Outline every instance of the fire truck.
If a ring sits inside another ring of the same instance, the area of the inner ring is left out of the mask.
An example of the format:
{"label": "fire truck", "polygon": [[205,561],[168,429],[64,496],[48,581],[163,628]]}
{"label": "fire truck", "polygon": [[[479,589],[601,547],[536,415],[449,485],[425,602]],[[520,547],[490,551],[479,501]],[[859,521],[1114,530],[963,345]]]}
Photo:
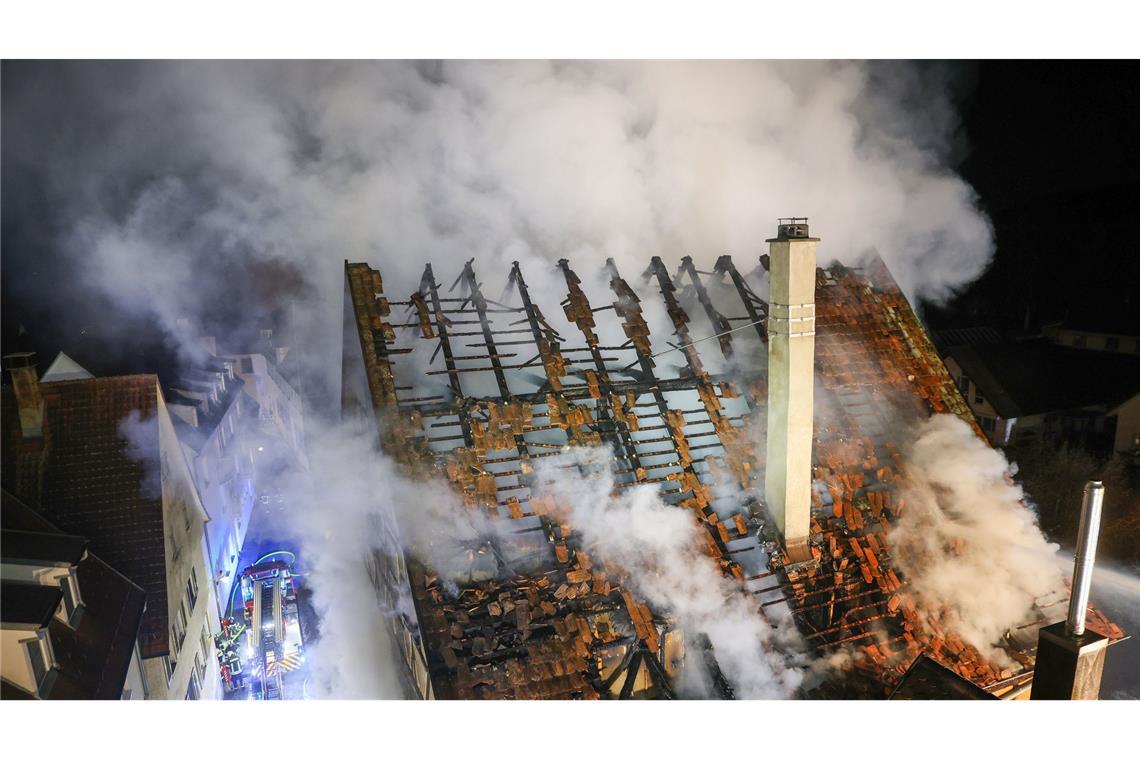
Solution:
{"label": "fire truck", "polygon": [[289,567],[284,561],[262,562],[247,568],[242,574],[240,581],[245,618],[249,625],[246,648],[252,697],[259,699],[281,699],[288,674],[299,669],[303,661],[303,650],[298,619],[295,582]]}

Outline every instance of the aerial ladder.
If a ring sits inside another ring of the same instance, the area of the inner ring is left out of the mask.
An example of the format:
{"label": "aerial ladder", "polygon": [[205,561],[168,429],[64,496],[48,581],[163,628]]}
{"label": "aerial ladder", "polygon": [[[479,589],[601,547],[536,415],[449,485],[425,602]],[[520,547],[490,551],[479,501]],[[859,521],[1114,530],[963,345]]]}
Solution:
{"label": "aerial ladder", "polygon": [[260,565],[248,568],[243,575],[243,590],[251,623],[250,632],[251,642],[256,649],[253,654],[255,666],[255,691],[258,680],[261,687],[260,695],[265,699],[280,699],[283,687],[281,670],[278,665],[283,656],[286,628],[285,616],[286,592],[292,589],[292,583],[282,563],[273,563],[268,566]]}

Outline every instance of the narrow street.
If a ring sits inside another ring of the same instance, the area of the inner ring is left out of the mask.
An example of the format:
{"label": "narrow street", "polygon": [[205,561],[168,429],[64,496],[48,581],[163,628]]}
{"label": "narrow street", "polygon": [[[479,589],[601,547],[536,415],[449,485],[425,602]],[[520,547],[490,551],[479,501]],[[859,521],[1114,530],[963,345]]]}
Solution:
{"label": "narrow street", "polygon": [[226,620],[220,640],[220,656],[229,673],[224,700],[286,699],[307,699],[306,686],[309,676],[305,657],[306,635],[315,636],[309,591],[304,587],[304,566],[297,550],[297,543],[290,534],[285,503],[271,499],[268,503],[258,502],[251,517],[250,526],[238,560],[238,572],[226,605]]}

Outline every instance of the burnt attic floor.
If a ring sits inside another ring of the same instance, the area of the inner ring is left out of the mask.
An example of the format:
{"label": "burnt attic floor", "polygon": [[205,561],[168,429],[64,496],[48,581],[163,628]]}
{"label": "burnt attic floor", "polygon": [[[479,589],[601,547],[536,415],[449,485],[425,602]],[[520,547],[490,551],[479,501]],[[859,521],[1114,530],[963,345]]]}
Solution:
{"label": "burnt attic floor", "polygon": [[[452,282],[439,282],[429,264],[415,293],[399,299],[385,296],[381,274],[364,264],[346,264],[346,276],[373,406],[387,422],[390,451],[412,472],[435,471],[448,478],[469,509],[496,522],[497,528],[455,543],[455,561],[462,569],[457,589],[440,580],[439,569],[407,561],[414,604],[436,696],[466,698],[675,697],[681,667],[699,667],[715,695],[734,695],[705,639],[685,635],[665,610],[650,609],[620,573],[586,551],[558,504],[531,496],[528,480],[536,460],[558,455],[568,443],[612,448],[618,489],[654,483],[665,502],[689,511],[702,530],[707,555],[756,599],[757,611],[777,625],[795,624],[810,647],[822,655],[845,649],[857,655],[849,669],[808,696],[883,696],[922,651],[991,692],[1015,686],[1031,676],[1037,626],[1064,617],[1064,599],[1040,600],[1039,622],[1009,635],[1003,645],[1016,665],[1001,669],[949,631],[925,630],[899,592],[906,582],[893,569],[889,529],[900,508],[896,495],[900,453],[891,420],[947,412],[978,426],[910,306],[881,261],[859,270],[836,265],[817,270],[816,374],[812,562],[789,567],[760,503],[717,496],[719,483],[752,493],[764,465],[762,438],[766,397],[765,273],[759,261],[738,270],[730,256],[722,256],[711,271],[700,271],[687,256],[673,271],[657,256],[631,286],[611,259],[599,278],[580,278],[565,259],[529,287],[517,262],[490,298],[471,260]],[[1117,638],[1121,632],[1093,610],[1090,627]],[[534,300],[557,286],[561,303]]]}

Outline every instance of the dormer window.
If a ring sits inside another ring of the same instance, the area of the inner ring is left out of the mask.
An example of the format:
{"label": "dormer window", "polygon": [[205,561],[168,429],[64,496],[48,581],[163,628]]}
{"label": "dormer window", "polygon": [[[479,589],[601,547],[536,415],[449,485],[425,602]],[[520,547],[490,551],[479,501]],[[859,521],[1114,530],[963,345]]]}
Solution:
{"label": "dormer window", "polygon": [[41,692],[48,674],[56,665],[47,628],[38,630],[35,637],[21,642],[27,655],[34,681],[35,688],[37,695]]}
{"label": "dormer window", "polygon": [[57,582],[63,596],[62,603],[64,608],[65,620],[72,629],[77,627],[80,614],[83,608],[83,603],[78,584],[75,568],[71,568],[68,574],[59,578]]}

